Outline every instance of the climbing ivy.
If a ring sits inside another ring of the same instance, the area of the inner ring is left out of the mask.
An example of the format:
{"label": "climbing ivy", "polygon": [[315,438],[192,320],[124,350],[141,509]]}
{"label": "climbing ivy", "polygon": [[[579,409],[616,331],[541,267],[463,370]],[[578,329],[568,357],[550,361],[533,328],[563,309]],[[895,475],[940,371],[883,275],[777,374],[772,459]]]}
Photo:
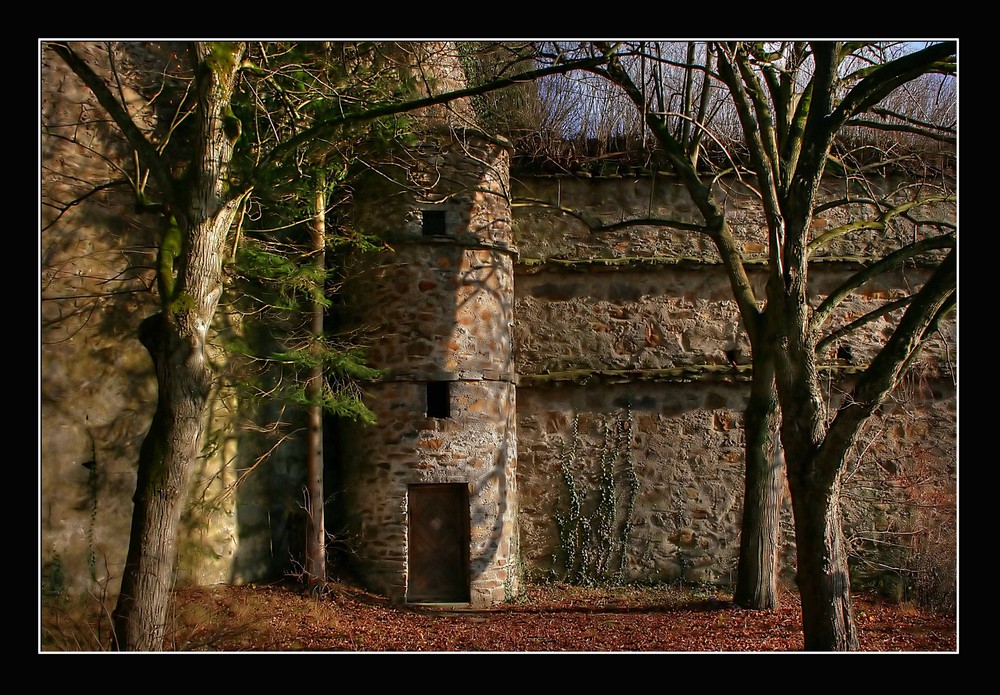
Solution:
{"label": "climbing ivy", "polygon": [[[574,416],[570,440],[562,449],[559,459],[560,471],[565,493],[564,507],[556,512],[555,517],[560,541],[553,554],[551,576],[552,580],[584,585],[604,583],[624,584],[626,564],[638,483],[632,451],[633,416],[629,406],[623,413],[599,423],[603,430],[603,443],[595,459],[581,457],[580,450],[579,414]],[[586,483],[588,466],[592,468],[596,464],[596,484],[589,489]]]}

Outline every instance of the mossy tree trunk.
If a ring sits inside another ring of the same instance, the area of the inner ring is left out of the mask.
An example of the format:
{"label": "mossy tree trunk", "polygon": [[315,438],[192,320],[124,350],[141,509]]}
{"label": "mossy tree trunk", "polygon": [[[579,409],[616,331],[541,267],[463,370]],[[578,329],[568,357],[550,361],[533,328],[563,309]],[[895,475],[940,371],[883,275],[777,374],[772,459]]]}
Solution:
{"label": "mossy tree trunk", "polygon": [[[855,650],[859,644],[853,618],[847,550],[841,525],[840,494],[850,452],[864,424],[888,396],[955,299],[954,249],[941,261],[931,278],[912,294],[910,304],[881,349],[832,416],[819,379],[817,350],[822,326],[810,301],[809,268],[811,229],[823,174],[837,132],[850,117],[879,101],[897,87],[939,65],[946,65],[955,45],[939,44],[888,63],[875,70],[836,103],[841,62],[850,55],[840,43],[820,42],[811,45],[815,64],[810,85],[808,109],[802,114],[794,159],[786,160],[784,170],[763,164],[771,159],[761,139],[751,146],[771,182],[768,208],[770,253],[767,312],[774,351],[775,376],[782,412],[781,441],[784,448],[796,527],[797,577],[803,612],[803,630],[806,649],[818,651]],[[734,46],[722,51],[723,76],[734,92],[745,89],[736,99],[746,131],[757,121],[750,113],[771,117],[770,111],[750,97],[760,86],[746,80],[752,72],[750,55],[743,47]]]}
{"label": "mossy tree trunk", "polygon": [[[160,247],[158,281],[162,311],[144,321],[143,340],[155,363],[159,399],[152,424],[140,452],[129,548],[119,598],[113,614],[116,648],[128,650],[157,651],[163,648],[169,599],[176,566],[179,523],[187,497],[191,470],[199,455],[206,406],[214,380],[206,351],[208,335],[223,288],[222,269],[227,240],[244,196],[234,196],[225,188],[234,143],[226,129],[235,79],[240,66],[243,45],[199,44],[195,47],[198,121],[196,157],[186,178],[187,186],[176,191],[177,206],[172,210],[177,225]],[[170,244],[171,234],[180,235]]]}
{"label": "mossy tree trunk", "polygon": [[840,483],[829,485],[812,476],[803,476],[796,473],[790,475],[795,523],[796,546],[798,559],[796,581],[801,596],[804,648],[808,651],[851,651],[859,649],[859,641],[853,617],[847,549],[842,529],[840,506]]}
{"label": "mossy tree trunk", "polygon": [[196,103],[191,114],[197,125],[188,164],[177,177],[100,76],[65,43],[50,46],[92,91],[120,129],[156,182],[167,224],[159,246],[156,272],[161,311],[143,321],[139,337],[153,359],[158,389],[156,410],[140,451],[130,539],[118,601],[113,612],[114,647],[121,650],[158,651],[164,648],[169,600],[176,568],[178,531],[193,466],[199,455],[206,405],[214,381],[207,353],[208,336],[223,288],[222,269],[228,236],[248,191],[228,190],[229,169],[238,128],[234,131],[231,100],[244,49],[243,43],[196,43],[191,48]]}
{"label": "mossy tree trunk", "polygon": [[[784,328],[778,328],[783,348],[778,354],[779,393],[784,405],[781,439],[786,451],[787,469],[795,519],[797,554],[797,582],[801,596],[805,649],[813,651],[852,650],[859,646],[853,619],[847,549],[841,525],[840,498],[842,480],[852,450],[866,420],[882,405],[939,323],[954,306],[956,281],[955,249],[951,250],[928,280],[915,295],[885,346],[861,375],[840,406],[831,413],[822,392],[816,368],[813,334],[801,330],[801,317],[794,307],[784,315]],[[771,302],[780,306],[786,299],[775,296]]]}
{"label": "mossy tree trunk", "polygon": [[[219,271],[212,269],[213,261],[201,267],[200,290],[189,284],[192,308],[170,308],[145,320],[141,337],[154,361],[159,396],[152,424],[143,442],[139,457],[129,547],[119,597],[113,614],[116,648],[125,650],[156,651],[162,648],[165,634],[167,609],[177,558],[177,540],[181,515],[189,495],[190,474],[199,455],[205,409],[213,381],[205,350],[206,335],[218,300]],[[193,233],[214,248],[205,252],[211,256],[221,255],[221,245],[211,237],[223,242],[233,221],[231,205],[219,217],[205,223],[202,231]],[[205,291],[213,283],[217,289]]]}
{"label": "mossy tree trunk", "polygon": [[[719,254],[751,345],[753,366],[751,395],[744,413],[745,451],[745,480],[743,520],[735,597],[740,606],[755,609],[769,609],[777,604],[777,546],[783,470],[778,452],[777,424],[780,418],[771,348],[767,336],[768,326],[743,262],[741,247],[725,217],[725,207],[716,200],[710,183],[706,184],[697,168],[701,147],[702,129],[694,129],[687,140],[678,140],[671,131],[665,116],[648,107],[645,91],[634,82],[623,65],[612,56],[606,70],[595,70],[622,87],[631,101],[643,112],[644,119],[704,220],[704,225],[696,229],[710,238]],[[703,120],[706,109],[703,102],[694,118]]]}

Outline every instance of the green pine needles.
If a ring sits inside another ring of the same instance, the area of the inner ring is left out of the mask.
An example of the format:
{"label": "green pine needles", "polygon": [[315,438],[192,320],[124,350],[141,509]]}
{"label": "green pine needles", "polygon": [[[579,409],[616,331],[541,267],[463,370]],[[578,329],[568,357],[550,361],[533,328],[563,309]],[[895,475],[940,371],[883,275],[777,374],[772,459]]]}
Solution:
{"label": "green pine needles", "polygon": [[325,289],[326,270],[301,261],[302,252],[291,248],[286,244],[267,243],[259,240],[247,239],[241,245],[237,260],[239,271],[242,275],[260,286],[260,290],[256,293],[259,299],[266,302],[272,310],[282,312],[302,311],[305,299],[326,307],[330,305]]}
{"label": "green pine needles", "polygon": [[[242,243],[235,270],[242,278],[245,335],[229,345],[230,352],[238,354],[259,367],[248,372],[258,384],[250,390],[260,395],[303,407],[320,406],[327,414],[367,423],[374,423],[374,416],[361,400],[361,383],[377,379],[382,372],[367,366],[363,348],[328,332],[316,336],[310,329],[310,319],[313,311],[332,312],[329,271],[309,262],[308,254],[285,243],[281,244],[250,238]],[[307,387],[318,371],[323,376],[321,388]]]}
{"label": "green pine needles", "polygon": [[379,241],[357,230],[351,221],[350,206],[356,176],[410,135],[408,117],[399,116],[334,126],[344,114],[406,99],[415,87],[402,79],[410,72],[404,57],[386,54],[379,44],[363,42],[269,42],[251,43],[232,102],[231,117],[241,123],[242,135],[235,143],[231,179],[255,184],[242,222],[238,250],[230,271],[236,293],[241,328],[228,348],[242,357],[244,395],[305,408],[321,407],[327,414],[370,423],[375,417],[362,401],[362,384],[380,377],[380,372],[367,366],[358,336],[338,333],[338,295],[346,257],[382,248]]}

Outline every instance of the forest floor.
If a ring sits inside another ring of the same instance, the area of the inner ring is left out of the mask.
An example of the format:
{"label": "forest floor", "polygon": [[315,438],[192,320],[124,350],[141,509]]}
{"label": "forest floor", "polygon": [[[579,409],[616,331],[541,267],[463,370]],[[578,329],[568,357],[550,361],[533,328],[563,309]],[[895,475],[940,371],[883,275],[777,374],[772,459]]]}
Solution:
{"label": "forest floor", "polygon": [[[726,594],[673,586],[588,589],[563,585],[529,585],[518,601],[483,610],[397,605],[345,583],[334,583],[323,594],[310,595],[288,584],[206,587],[176,591],[166,649],[171,651],[248,652],[336,651],[347,652],[789,652],[802,651],[801,612],[796,592],[784,591],[777,610],[749,611],[737,608]],[[862,652],[957,652],[956,616],[921,610],[910,604],[892,604],[871,595],[855,595],[855,616]],[[106,647],[108,632],[107,612],[73,609],[64,602],[42,601],[40,632],[40,651],[101,651]]]}

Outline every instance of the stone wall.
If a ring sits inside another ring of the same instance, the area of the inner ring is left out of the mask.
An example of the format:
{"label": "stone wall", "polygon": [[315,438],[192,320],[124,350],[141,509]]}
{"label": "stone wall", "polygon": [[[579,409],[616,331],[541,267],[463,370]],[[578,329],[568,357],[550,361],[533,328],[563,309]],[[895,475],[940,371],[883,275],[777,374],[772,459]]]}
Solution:
{"label": "stone wall", "polygon": [[[660,172],[638,177],[605,177],[535,176],[515,174],[513,186],[517,241],[522,259],[539,260],[569,264],[580,259],[656,260],[717,262],[719,258],[711,241],[704,235],[688,229],[652,224],[656,220],[668,219],[695,225],[702,219],[682,184],[670,174]],[[824,181],[820,201],[853,200],[852,204],[823,209],[816,215],[812,228],[815,238],[844,223],[872,216],[876,201],[882,205],[903,200],[908,195],[935,195],[943,192],[933,185],[916,186],[895,176],[858,181],[830,178]],[[815,256],[841,262],[875,257],[919,238],[936,227],[923,223],[938,218],[954,222],[954,201],[940,201],[884,228],[866,227],[841,235],[814,252]],[[721,193],[729,224],[745,258],[763,260],[767,249],[766,227],[759,201],[753,192],[753,182],[730,177],[717,180],[715,186]]]}
{"label": "stone wall", "polygon": [[[617,580],[730,582],[738,555],[743,481],[742,413],[748,393],[749,348],[727,279],[712,248],[694,234],[638,224],[594,234],[593,226],[637,218],[693,215],[685,192],[669,179],[518,178],[514,196],[534,204],[516,207],[515,232],[521,254],[515,287],[515,359],[519,376],[518,435],[522,552],[527,575],[533,579],[607,573],[607,569],[583,565],[581,532],[593,551],[609,552]],[[895,542],[919,546],[954,508],[956,435],[954,379],[955,326],[950,324],[923,355],[913,378],[863,431],[845,486],[845,512],[858,580],[915,562],[884,554]],[[890,330],[898,311],[831,345],[819,362],[828,378],[831,406],[839,404],[854,371],[866,364]],[[894,230],[884,236],[868,230],[855,235],[855,245],[839,242],[850,257],[829,253],[812,265],[810,280],[819,300],[862,264],[861,253],[885,253],[926,230]],[[836,320],[856,318],[926,277],[927,269],[912,264],[869,283],[841,307]],[[731,218],[747,254],[763,250],[762,225],[753,206],[731,211]],[[794,577],[794,537],[787,494],[782,521],[781,576]],[[763,265],[751,266],[751,279],[760,297],[763,291]],[[819,230],[851,220],[843,214],[819,220]],[[933,511],[913,498],[935,498]],[[748,199],[733,192],[732,203],[747,206]],[[843,195],[838,184],[832,184],[828,196]],[[580,505],[576,521],[568,522],[574,504]],[[903,481],[926,481],[908,488]]]}
{"label": "stone wall", "polygon": [[[585,383],[554,383],[520,387],[518,416],[522,551],[527,573],[534,579],[638,581],[728,581],[738,553],[743,467],[740,415],[745,389],[724,384],[608,381],[596,377]],[[569,519],[574,496],[580,506],[577,520]],[[596,557],[610,554],[611,566],[596,565]],[[580,555],[589,551],[590,562]]]}
{"label": "stone wall", "polygon": [[412,600],[416,583],[413,562],[415,528],[412,515],[414,485],[458,484],[468,488],[468,603],[487,606],[515,595],[520,579],[517,555],[516,405],[512,331],[515,252],[509,204],[509,145],[472,129],[439,125],[421,133],[424,142],[412,151],[397,155],[408,161],[403,170],[390,167],[357,188],[351,215],[357,228],[384,241],[386,249],[351,266],[344,294],[344,315],[350,327],[368,336],[368,364],[384,372],[382,379],[367,387],[365,401],[377,416],[374,426],[345,425],[342,429],[343,515],[351,561],[366,584],[395,600]]}

